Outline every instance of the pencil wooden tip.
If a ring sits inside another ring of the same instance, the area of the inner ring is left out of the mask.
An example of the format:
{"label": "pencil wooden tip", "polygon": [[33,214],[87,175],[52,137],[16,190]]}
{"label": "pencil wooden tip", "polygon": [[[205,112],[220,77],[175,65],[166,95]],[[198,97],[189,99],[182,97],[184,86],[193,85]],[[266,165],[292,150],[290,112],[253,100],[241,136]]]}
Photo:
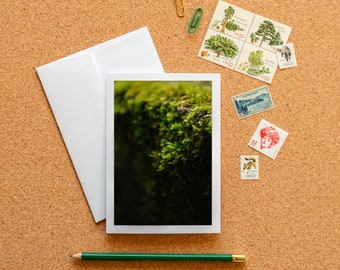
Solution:
{"label": "pencil wooden tip", "polygon": [[81,259],[81,255],[83,254],[79,253],[76,253],[78,254],[73,254],[69,255],[69,257],[77,259]]}

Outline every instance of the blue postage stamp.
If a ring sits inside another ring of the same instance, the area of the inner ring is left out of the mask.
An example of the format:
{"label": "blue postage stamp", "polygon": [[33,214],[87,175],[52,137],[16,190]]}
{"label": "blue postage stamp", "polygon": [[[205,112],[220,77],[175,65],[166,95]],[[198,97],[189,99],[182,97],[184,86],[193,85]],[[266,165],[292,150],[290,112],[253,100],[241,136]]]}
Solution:
{"label": "blue postage stamp", "polygon": [[267,110],[274,108],[273,102],[267,86],[264,86],[238,95],[232,97],[232,101],[233,103],[239,119]]}

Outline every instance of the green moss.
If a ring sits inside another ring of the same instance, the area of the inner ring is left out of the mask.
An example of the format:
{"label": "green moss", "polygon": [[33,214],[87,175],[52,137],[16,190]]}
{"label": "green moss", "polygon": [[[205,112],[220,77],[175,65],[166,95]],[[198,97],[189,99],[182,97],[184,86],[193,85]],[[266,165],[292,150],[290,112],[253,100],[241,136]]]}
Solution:
{"label": "green moss", "polygon": [[[125,210],[126,215],[133,215],[133,221],[123,221],[139,224],[211,224],[211,135],[212,131],[211,82],[115,82],[115,102],[114,106],[115,118],[115,134],[119,133],[115,138],[115,170],[117,174],[116,179],[133,182],[132,187],[137,190],[134,202],[128,202],[118,194],[116,204]],[[126,162],[130,163],[129,174],[127,178]],[[127,148],[123,150],[122,144],[129,144]],[[123,162],[117,160],[125,157]],[[126,220],[122,213],[121,219]],[[116,167],[119,162],[121,167]],[[120,153],[125,150],[125,154]]]}

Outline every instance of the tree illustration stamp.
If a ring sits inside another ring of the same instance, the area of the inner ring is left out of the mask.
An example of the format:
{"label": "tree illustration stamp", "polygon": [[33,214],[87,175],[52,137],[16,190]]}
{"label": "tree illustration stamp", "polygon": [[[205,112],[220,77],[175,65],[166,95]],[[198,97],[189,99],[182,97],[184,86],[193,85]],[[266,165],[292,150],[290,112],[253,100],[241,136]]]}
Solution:
{"label": "tree illustration stamp", "polygon": [[272,159],[275,159],[282,146],[288,135],[288,133],[275,125],[263,119],[262,119],[259,124],[256,130],[250,140],[248,146],[256,150]]}
{"label": "tree illustration stamp", "polygon": [[257,155],[248,156],[244,155],[241,155],[240,158],[240,175],[242,180],[258,180],[259,178],[259,159]]}
{"label": "tree illustration stamp", "polygon": [[287,41],[291,31],[291,27],[266,18],[223,1],[219,0],[198,54],[199,57],[265,82],[271,83],[278,65],[278,60],[276,56],[276,46],[282,45]]}

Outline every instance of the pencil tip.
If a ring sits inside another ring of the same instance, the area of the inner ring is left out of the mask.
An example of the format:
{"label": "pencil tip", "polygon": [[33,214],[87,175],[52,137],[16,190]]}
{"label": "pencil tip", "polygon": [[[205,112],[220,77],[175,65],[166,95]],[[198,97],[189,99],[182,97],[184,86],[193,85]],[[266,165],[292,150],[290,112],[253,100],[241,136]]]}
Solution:
{"label": "pencil tip", "polygon": [[81,257],[82,253],[75,253],[77,254],[73,254],[69,255],[70,258],[77,259],[81,259]]}

